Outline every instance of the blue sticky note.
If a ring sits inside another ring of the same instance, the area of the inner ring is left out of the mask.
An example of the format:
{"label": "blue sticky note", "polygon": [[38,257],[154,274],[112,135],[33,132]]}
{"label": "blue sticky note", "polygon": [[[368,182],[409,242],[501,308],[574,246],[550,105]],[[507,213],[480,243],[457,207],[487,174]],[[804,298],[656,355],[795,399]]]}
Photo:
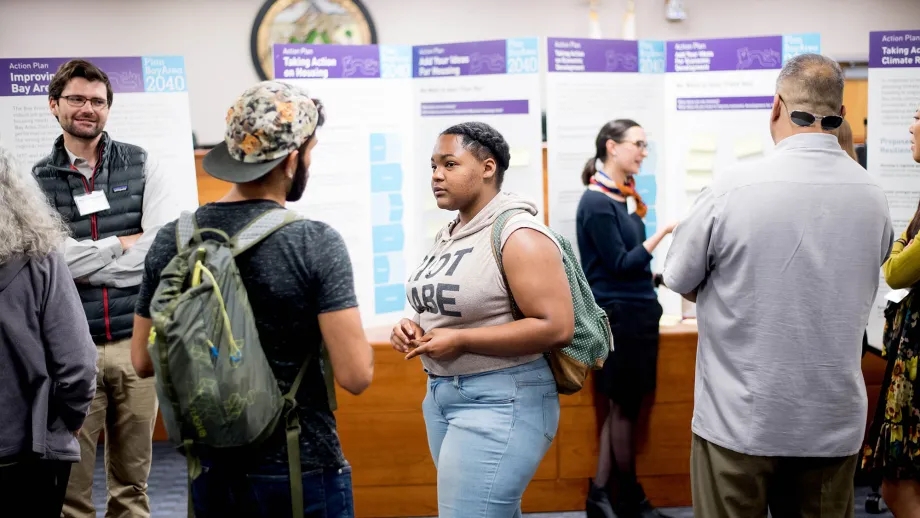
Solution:
{"label": "blue sticky note", "polygon": [[375,286],[375,314],[383,314],[404,311],[406,300],[405,288],[403,284],[390,284],[390,285]]}
{"label": "blue sticky note", "polygon": [[651,206],[648,209],[643,221],[646,227],[646,236],[650,236],[654,234],[657,228],[657,212],[655,207]]}
{"label": "blue sticky note", "polygon": [[657,143],[653,141],[648,141],[648,154],[641,163],[640,170],[640,174],[654,174],[656,173],[658,157],[658,147]]}
{"label": "blue sticky note", "polygon": [[403,199],[401,193],[391,193],[388,195],[389,205],[389,221],[394,223],[403,221],[402,220],[404,209]]}
{"label": "blue sticky note", "polygon": [[405,238],[402,224],[390,224],[388,225],[377,225],[372,227],[372,231],[373,253],[384,253],[402,251],[404,247],[404,242]]}
{"label": "blue sticky note", "polygon": [[371,192],[383,192],[402,191],[402,171],[400,163],[387,163],[383,164],[371,164]]}
{"label": "blue sticky note", "polygon": [[370,160],[372,164],[386,161],[386,135],[378,133],[372,133],[370,136]]}
{"label": "blue sticky note", "polygon": [[374,284],[384,284],[390,281],[390,268],[388,256],[384,254],[379,254],[374,256]]}
{"label": "blue sticky note", "polygon": [[656,176],[649,174],[640,174],[635,176],[636,187],[636,191],[642,199],[645,204],[649,206],[653,206],[656,204],[657,194],[657,189]]}

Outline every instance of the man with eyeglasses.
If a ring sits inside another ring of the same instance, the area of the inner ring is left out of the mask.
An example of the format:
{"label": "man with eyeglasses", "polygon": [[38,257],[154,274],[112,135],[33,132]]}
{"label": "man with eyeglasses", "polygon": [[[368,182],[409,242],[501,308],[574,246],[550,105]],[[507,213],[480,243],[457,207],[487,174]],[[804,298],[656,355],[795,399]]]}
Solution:
{"label": "man with eyeglasses", "polygon": [[143,272],[146,253],[160,226],[179,217],[183,206],[171,198],[166,180],[157,170],[143,148],[114,140],[104,131],[113,101],[113,91],[107,74],[91,63],[83,60],[72,60],[60,66],[49,86],[49,108],[64,132],[53,143],[51,154],[36,163],[32,172],[50,201],[70,227],[71,235],[63,251],[81,298],[89,328],[98,349],[97,393],[78,437],[82,461],[73,467],[64,504],[64,517],[96,518],[92,497],[93,474],[100,431],[105,430],[105,461],[108,496],[106,517],[143,517],[151,515],[146,491],[152,452],[152,435],[158,406],[153,379],[140,379],[134,371],[130,357],[134,307]]}
{"label": "man with eyeglasses", "polygon": [[838,63],[820,55],[808,54],[789,59],[780,73],[769,119],[774,152],[756,161],[739,164],[721,174],[697,200],[689,215],[675,230],[663,273],[665,285],[696,303],[699,333],[691,457],[691,475],[694,515],[733,518],[765,518],[769,509],[773,516],[854,517],[854,474],[866,424],[867,396],[861,369],[862,340],[879,282],[880,267],[890,253],[894,235],[885,194],[862,167],[842,150],[831,131],[842,123],[844,77]]}

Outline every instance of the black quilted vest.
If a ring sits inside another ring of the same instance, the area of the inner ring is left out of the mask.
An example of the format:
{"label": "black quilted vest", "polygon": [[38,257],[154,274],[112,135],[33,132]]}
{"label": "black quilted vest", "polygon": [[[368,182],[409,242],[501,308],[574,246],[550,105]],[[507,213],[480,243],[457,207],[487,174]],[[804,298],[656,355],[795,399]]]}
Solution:
{"label": "black quilted vest", "polygon": [[[111,140],[104,132],[99,147],[101,156],[92,179],[88,180],[72,168],[61,136],[56,140],[51,154],[38,162],[33,169],[33,174],[51,203],[68,223],[73,237],[79,241],[89,239],[98,240],[113,236],[124,236],[141,233],[142,208],[145,183],[144,165],[148,154],[140,147]],[[99,344],[130,337],[132,333],[134,309],[139,287],[117,288],[94,286],[78,282],[77,286],[94,341]],[[80,217],[73,197],[93,190],[104,190],[111,209]]]}

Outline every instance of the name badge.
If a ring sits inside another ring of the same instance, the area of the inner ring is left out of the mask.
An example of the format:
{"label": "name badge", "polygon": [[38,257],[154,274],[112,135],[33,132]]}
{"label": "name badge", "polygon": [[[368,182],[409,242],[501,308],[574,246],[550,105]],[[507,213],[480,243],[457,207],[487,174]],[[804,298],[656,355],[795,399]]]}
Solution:
{"label": "name badge", "polygon": [[632,214],[636,212],[637,208],[637,203],[634,197],[630,196],[626,198],[626,200],[627,210],[629,214]]}
{"label": "name badge", "polygon": [[74,199],[80,216],[84,216],[107,210],[111,207],[104,192],[100,190],[101,191],[94,191],[91,193],[75,196]]}

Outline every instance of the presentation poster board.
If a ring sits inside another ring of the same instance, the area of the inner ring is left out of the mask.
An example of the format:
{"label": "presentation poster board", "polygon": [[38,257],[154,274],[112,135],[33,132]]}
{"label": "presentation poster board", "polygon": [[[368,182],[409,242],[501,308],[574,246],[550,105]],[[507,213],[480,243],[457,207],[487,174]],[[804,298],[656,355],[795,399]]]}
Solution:
{"label": "presentation poster board", "polygon": [[769,116],[775,93],[776,80],[785,61],[800,53],[820,53],[820,34],[800,34],[796,35],[674,41],[668,42],[665,104],[667,108],[667,119],[669,208],[677,212],[671,215],[676,218],[683,216],[701,190],[710,184],[713,177],[739,161],[755,159],[769,153],[774,145],[769,130]]}
{"label": "presentation poster board", "polygon": [[[868,122],[866,142],[867,168],[886,192],[896,237],[904,231],[916,210],[920,199],[920,167],[912,158],[909,127],[920,105],[920,30],[899,30],[870,33],[869,47],[868,98]],[[868,338],[871,345],[880,349],[884,322],[885,297],[891,290],[881,277],[880,286],[868,325]]]}
{"label": "presentation poster board", "polygon": [[[152,162],[156,162],[158,173],[168,175],[177,203],[185,207],[198,206],[196,173],[184,59],[180,56],[144,56],[140,57],[110,57],[84,58],[98,66],[108,75],[114,94],[105,129],[114,140],[135,144],[146,149]],[[0,60],[0,144],[11,150],[24,174],[30,174],[33,164],[51,152],[54,141],[63,131],[50,111],[48,89],[53,76],[60,66],[73,58],[21,58]]]}
{"label": "presentation poster board", "polygon": [[411,237],[418,236],[414,184],[418,181],[413,169],[413,133],[412,48],[407,46],[295,44],[273,46],[275,78],[301,86],[322,103],[327,117],[324,125],[317,133],[318,142],[311,155],[310,177],[303,199],[288,205],[311,219],[326,222],[341,234],[347,246],[354,270],[355,285],[364,326],[391,325],[403,315],[406,302],[404,285],[407,275],[407,262],[413,267],[418,255]]}
{"label": "presentation poster board", "polygon": [[502,189],[523,196],[536,204],[542,217],[544,202],[543,184],[541,114],[539,63],[539,41],[536,37],[514,39],[427,45],[413,47],[414,105],[416,145],[414,168],[417,199],[422,207],[419,216],[424,225],[418,236],[418,244],[423,255],[431,247],[437,231],[457,215],[437,208],[431,188],[431,155],[439,134],[454,124],[475,121],[487,123],[501,133],[509,144],[511,155],[510,167],[505,174]]}
{"label": "presentation poster board", "polygon": [[[664,106],[665,64],[665,45],[664,41],[560,38],[547,38],[546,43],[546,103],[547,159],[550,227],[566,237],[577,251],[576,226],[576,210],[585,187],[580,178],[587,161],[596,156],[595,140],[601,127],[609,121],[617,119],[631,119],[640,124],[646,132],[648,153],[636,178],[637,189],[649,209],[644,219],[649,236],[657,231],[660,209],[664,202],[659,194],[659,181],[664,172],[665,112]],[[652,268],[658,268],[664,257],[656,253]],[[661,293],[664,299],[668,298],[668,293]]]}
{"label": "presentation poster board", "polygon": [[[665,89],[667,157],[666,194],[669,219],[679,220],[685,216],[699,194],[717,176],[740,161],[755,160],[772,151],[774,144],[769,129],[769,118],[776,89],[776,81],[784,63],[795,56],[804,53],[820,53],[820,34],[796,34],[737,38],[671,41],[667,42],[667,68]],[[695,304],[681,299],[679,314],[686,318],[695,316]],[[662,243],[660,254],[666,255],[670,240]]]}
{"label": "presentation poster board", "polygon": [[309,218],[326,222],[340,232],[347,245],[354,269],[355,284],[365,326],[391,325],[408,310],[404,285],[409,272],[431,246],[437,230],[456,215],[437,208],[431,188],[430,158],[438,135],[453,124],[470,121],[487,122],[503,134],[511,149],[511,163],[502,189],[523,195],[543,208],[541,112],[538,39],[519,39],[418,46],[278,44],[274,46],[275,78],[302,86],[325,106],[327,118],[312,154],[309,183],[303,199],[289,205]]}

